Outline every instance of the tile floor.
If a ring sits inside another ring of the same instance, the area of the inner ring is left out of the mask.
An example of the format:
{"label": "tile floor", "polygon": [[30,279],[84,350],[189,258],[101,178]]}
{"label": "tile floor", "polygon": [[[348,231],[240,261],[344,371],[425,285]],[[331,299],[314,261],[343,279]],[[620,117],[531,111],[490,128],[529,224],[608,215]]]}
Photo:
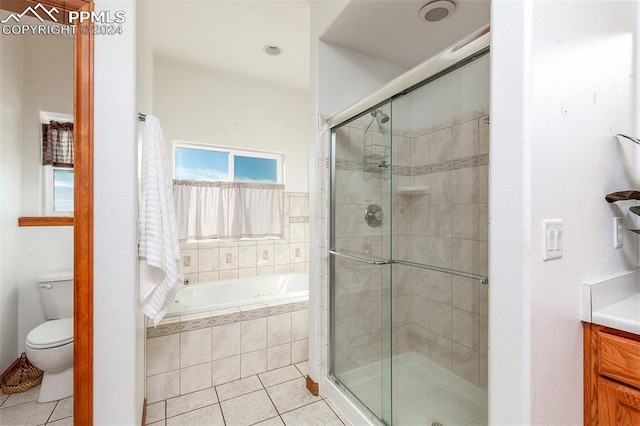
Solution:
{"label": "tile floor", "polygon": [[311,395],[306,388],[305,376],[307,372],[307,362],[303,362],[220,385],[210,388],[151,404],[147,408],[147,426],[225,425],[230,426],[255,425],[267,426],[284,425],[328,425],[335,426],[350,425],[332,406],[330,401]]}
{"label": "tile floor", "polygon": [[47,403],[37,403],[37,397],[41,386],[37,386],[25,392],[7,395],[0,393],[0,425],[5,426],[15,426],[32,425],[37,426],[41,425],[54,426],[73,426],[73,397],[69,397],[61,400]]}

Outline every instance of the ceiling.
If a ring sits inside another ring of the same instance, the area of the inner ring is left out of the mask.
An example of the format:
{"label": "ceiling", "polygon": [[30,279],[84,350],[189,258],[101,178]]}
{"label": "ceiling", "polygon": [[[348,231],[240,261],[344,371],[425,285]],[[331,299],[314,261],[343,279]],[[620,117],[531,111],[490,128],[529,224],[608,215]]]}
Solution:
{"label": "ceiling", "polygon": [[[309,90],[310,50],[310,1],[336,1],[330,0],[155,0],[149,2],[151,15],[154,55],[223,73],[229,73],[301,90]],[[418,11],[429,0],[353,0],[322,36],[322,40],[392,62],[408,69],[420,63],[489,22],[490,0],[455,0],[456,10],[450,17],[440,22],[426,23],[418,20]],[[269,56],[261,49],[268,44],[278,45],[283,51],[279,56]]]}
{"label": "ceiling", "polygon": [[381,59],[394,63],[408,69],[415,66],[455,43],[469,34],[490,22],[490,0],[453,0],[456,5],[455,11],[447,18],[439,22],[427,23],[418,19],[418,11],[430,0],[387,0],[383,1],[369,0],[357,0],[350,3],[322,36],[322,40]]}
{"label": "ceiling", "polygon": [[[309,90],[310,36],[310,5],[308,0],[179,0],[155,0],[150,2],[154,55],[212,70],[255,78],[296,89]],[[269,56],[263,52],[262,47],[269,44],[280,46],[282,53],[277,56]]]}

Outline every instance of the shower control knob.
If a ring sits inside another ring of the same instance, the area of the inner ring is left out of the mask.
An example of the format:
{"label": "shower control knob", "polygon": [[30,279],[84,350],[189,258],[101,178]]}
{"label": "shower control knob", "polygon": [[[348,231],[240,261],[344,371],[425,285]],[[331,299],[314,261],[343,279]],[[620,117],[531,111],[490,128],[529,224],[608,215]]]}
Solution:
{"label": "shower control knob", "polygon": [[382,209],[379,205],[375,204],[371,204],[365,209],[364,216],[365,221],[370,228],[379,227],[382,223],[384,216]]}

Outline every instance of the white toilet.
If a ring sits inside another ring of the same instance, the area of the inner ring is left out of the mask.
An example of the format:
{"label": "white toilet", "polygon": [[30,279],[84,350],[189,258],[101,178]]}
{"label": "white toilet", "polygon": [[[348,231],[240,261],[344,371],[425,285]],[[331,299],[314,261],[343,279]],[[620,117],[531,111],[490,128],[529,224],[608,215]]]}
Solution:
{"label": "white toilet", "polygon": [[47,321],[30,331],[26,338],[26,355],[32,364],[44,371],[43,378],[37,402],[47,402],[64,398],[73,395],[73,269],[48,273],[40,276],[37,280],[45,315]]}

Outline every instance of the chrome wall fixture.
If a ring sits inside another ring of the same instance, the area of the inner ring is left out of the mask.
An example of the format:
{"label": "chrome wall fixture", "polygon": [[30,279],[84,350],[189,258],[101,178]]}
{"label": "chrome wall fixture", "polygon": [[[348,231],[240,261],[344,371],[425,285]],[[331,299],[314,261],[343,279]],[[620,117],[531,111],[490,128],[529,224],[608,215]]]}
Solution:
{"label": "chrome wall fixture", "polygon": [[375,204],[371,204],[364,210],[364,219],[368,226],[373,228],[381,226],[384,215],[383,214],[382,209],[379,205]]}

